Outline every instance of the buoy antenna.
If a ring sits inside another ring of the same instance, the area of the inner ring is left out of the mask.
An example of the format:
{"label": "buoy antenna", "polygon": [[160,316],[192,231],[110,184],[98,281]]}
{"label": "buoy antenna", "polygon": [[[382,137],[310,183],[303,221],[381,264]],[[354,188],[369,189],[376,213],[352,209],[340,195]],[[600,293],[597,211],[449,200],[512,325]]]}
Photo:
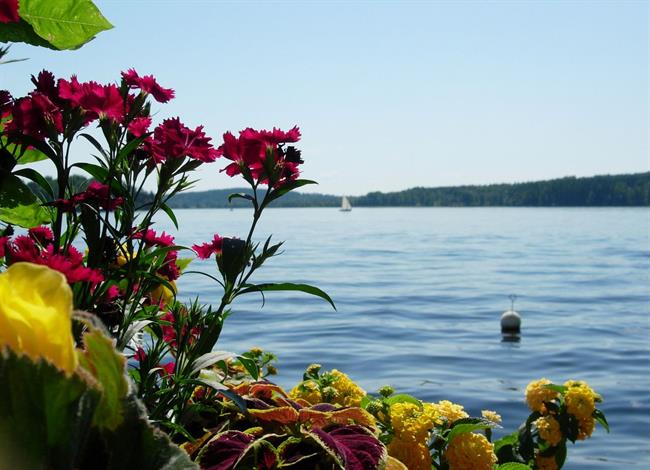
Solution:
{"label": "buoy antenna", "polygon": [[515,311],[514,310],[514,304],[518,296],[516,294],[512,294],[508,296],[511,301],[511,310]]}

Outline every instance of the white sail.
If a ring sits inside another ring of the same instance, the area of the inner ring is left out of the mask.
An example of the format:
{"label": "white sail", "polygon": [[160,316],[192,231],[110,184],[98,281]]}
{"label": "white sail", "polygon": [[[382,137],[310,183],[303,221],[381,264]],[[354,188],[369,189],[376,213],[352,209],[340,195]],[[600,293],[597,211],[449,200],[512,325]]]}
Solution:
{"label": "white sail", "polygon": [[346,196],[343,196],[342,199],[341,206],[340,210],[346,212],[347,212],[351,211],[352,207],[349,200]]}

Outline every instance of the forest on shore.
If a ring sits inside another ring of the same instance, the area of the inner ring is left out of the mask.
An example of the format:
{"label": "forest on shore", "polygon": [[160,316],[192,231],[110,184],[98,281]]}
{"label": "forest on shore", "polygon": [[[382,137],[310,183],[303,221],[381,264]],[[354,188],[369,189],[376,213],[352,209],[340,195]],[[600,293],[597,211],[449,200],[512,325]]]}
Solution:
{"label": "forest on shore", "polygon": [[[502,184],[456,186],[448,187],[417,187],[395,192],[371,192],[361,196],[348,196],[353,207],[478,207],[483,206],[542,207],[637,206],[650,206],[650,172],[632,174],[604,175],[589,177],[567,177],[542,181]],[[228,202],[228,196],[234,193],[250,193],[250,188],[230,188],[202,191],[192,191],[176,195],[167,204],[173,208],[229,208],[248,207],[249,202],[237,197]],[[316,193],[304,193],[293,191],[272,203],[272,207],[340,207],[342,196]],[[79,190],[83,190],[89,181],[75,174],[69,183]],[[152,195],[144,191],[138,202],[145,205]],[[33,183],[29,183],[35,193],[41,189]],[[50,178],[46,178],[54,189],[57,184]]]}
{"label": "forest on shore", "polygon": [[[418,206],[438,207],[487,206],[537,206],[541,207],[600,206],[650,206],[650,172],[642,173],[585,177],[567,177],[542,181],[507,184],[474,185],[447,187],[417,187],[396,192],[371,192],[365,195],[348,197],[354,207]],[[242,187],[182,193],[173,198],[169,205],[174,208],[213,208],[246,207],[248,202],[241,199],[233,199],[230,204],[227,197],[233,193],[247,193]],[[273,207],[338,207],[341,203],[341,196],[324,194],[292,192],[273,203]]]}

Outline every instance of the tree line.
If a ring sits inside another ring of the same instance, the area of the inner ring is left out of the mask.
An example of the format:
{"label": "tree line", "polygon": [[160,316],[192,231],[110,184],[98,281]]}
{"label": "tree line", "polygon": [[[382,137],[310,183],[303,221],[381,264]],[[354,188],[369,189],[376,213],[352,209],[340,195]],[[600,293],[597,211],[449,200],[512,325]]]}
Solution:
{"label": "tree line", "polygon": [[[456,207],[501,206],[529,206],[552,207],[589,206],[650,206],[650,172],[633,174],[607,175],[588,177],[568,177],[542,181],[507,184],[474,185],[430,188],[418,187],[396,192],[371,192],[365,195],[349,197],[352,205],[358,207],[407,206],[441,207],[448,206]],[[248,207],[248,202],[241,199],[228,200],[228,196],[233,193],[248,193],[251,189],[237,188],[190,192],[178,194],[170,200],[168,205],[173,208],[231,208]],[[338,207],[341,203],[341,196],[315,193],[292,192],[273,202],[272,207]],[[74,187],[83,188],[87,183],[83,177],[74,175]],[[143,191],[138,202],[145,203],[152,196]],[[38,192],[37,185],[31,184],[33,190]],[[51,185],[56,183],[48,177]]]}

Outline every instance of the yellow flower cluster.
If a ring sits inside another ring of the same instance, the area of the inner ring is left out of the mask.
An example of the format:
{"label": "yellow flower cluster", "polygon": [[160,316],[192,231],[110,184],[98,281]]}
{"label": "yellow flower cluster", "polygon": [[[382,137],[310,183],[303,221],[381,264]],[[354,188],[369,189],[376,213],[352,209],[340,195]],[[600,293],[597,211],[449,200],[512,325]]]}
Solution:
{"label": "yellow flower cluster", "polygon": [[296,399],[302,399],[306,401],[311,404],[316,404],[322,402],[322,397],[317,383],[311,380],[307,380],[298,384],[291,390],[289,394],[291,398]]}
{"label": "yellow flower cluster", "polygon": [[567,411],[579,420],[586,420],[592,417],[592,415],[595,410],[595,400],[600,397],[584,382],[580,381],[568,381],[564,384],[568,389],[564,395]]}
{"label": "yellow flower cluster", "polygon": [[494,446],[487,439],[484,435],[473,433],[464,433],[455,437],[449,444],[443,455],[448,464],[450,470],[492,470],[493,466],[497,463],[497,458],[494,452]]}
{"label": "yellow flower cluster", "polygon": [[527,404],[531,410],[546,414],[547,411],[544,402],[549,402],[558,397],[559,393],[544,386],[552,383],[547,378],[542,378],[542,379],[529,383],[525,390]]}
{"label": "yellow flower cluster", "polygon": [[43,358],[49,361],[68,374],[72,374],[77,367],[78,361],[73,341],[71,323],[72,301],[72,292],[64,276],[59,272],[44,266],[20,262],[12,265],[5,272],[0,274],[0,347],[6,346],[33,359]]}
{"label": "yellow flower cluster", "polygon": [[330,372],[337,379],[333,382],[332,386],[337,392],[332,402],[344,406],[359,406],[362,399],[366,396],[366,392],[351,380],[346,374],[335,369]]}
{"label": "yellow flower cluster", "polygon": [[591,417],[587,418],[578,420],[578,433],[577,440],[584,440],[590,437],[593,432],[595,425],[595,419]]}
{"label": "yellow flower cluster", "polygon": [[556,470],[558,469],[556,461],[554,456],[543,456],[538,454],[535,458],[535,470]]}
{"label": "yellow flower cluster", "polygon": [[503,421],[502,420],[501,416],[494,411],[490,410],[482,410],[481,414],[483,418],[495,424],[499,424]]}
{"label": "yellow flower cluster", "polygon": [[354,406],[359,406],[362,399],[366,396],[366,392],[351,380],[346,374],[335,369],[328,373],[334,377],[332,384],[322,390],[317,382],[313,380],[304,381],[293,388],[290,392],[290,397],[297,399],[302,399],[312,404],[327,402],[347,407]]}
{"label": "yellow flower cluster", "polygon": [[442,400],[437,403],[431,403],[438,417],[438,422],[435,424],[443,424],[443,418],[446,422],[447,426],[457,420],[470,417],[464,410],[464,406],[453,403],[447,400]]}
{"label": "yellow flower cluster", "polygon": [[563,437],[559,423],[555,417],[549,415],[538,418],[534,423],[538,430],[540,437],[551,446],[555,446],[560,443]]}
{"label": "yellow flower cluster", "polygon": [[422,408],[412,403],[401,402],[391,405],[390,410],[391,425],[393,429],[394,436],[388,447],[389,455],[399,460],[411,470],[431,470],[431,458],[426,444],[430,431],[436,423],[440,422],[440,417],[437,408],[434,404],[424,403]]}

